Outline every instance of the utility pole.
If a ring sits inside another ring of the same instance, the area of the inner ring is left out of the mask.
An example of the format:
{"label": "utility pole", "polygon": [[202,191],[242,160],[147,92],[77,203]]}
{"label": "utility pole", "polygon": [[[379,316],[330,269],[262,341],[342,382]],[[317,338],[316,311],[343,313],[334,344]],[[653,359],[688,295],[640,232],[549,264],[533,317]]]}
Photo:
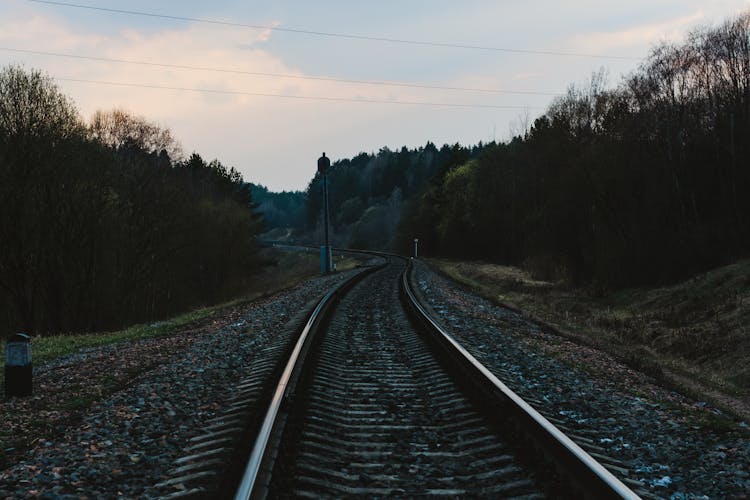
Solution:
{"label": "utility pole", "polygon": [[327,173],[330,166],[330,161],[323,152],[317,163],[318,172],[322,174],[323,180],[324,204],[324,222],[325,240],[324,245],[321,249],[321,272],[326,274],[332,271],[332,254],[329,239],[329,213],[328,190],[328,186]]}

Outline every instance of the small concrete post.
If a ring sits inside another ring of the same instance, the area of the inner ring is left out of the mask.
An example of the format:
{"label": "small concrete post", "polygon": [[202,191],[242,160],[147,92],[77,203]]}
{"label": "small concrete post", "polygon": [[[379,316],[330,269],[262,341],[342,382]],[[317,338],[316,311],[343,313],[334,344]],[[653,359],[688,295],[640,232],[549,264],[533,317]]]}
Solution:
{"label": "small concrete post", "polygon": [[414,238],[414,258],[418,258],[418,238]]}
{"label": "small concrete post", "polygon": [[22,333],[14,335],[7,340],[6,347],[5,382],[5,397],[8,398],[15,396],[20,397],[32,395],[33,378],[30,337]]}

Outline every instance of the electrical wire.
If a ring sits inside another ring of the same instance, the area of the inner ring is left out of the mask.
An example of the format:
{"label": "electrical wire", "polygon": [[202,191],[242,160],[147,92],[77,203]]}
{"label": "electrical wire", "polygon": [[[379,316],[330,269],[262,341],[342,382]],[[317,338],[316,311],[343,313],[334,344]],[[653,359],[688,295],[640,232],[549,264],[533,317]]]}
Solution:
{"label": "electrical wire", "polygon": [[336,102],[360,103],[371,104],[386,104],[435,107],[488,109],[513,109],[524,110],[541,108],[533,106],[507,105],[493,105],[462,103],[431,102],[425,101],[395,101],[380,99],[368,99],[320,96],[305,96],[285,94],[276,94],[255,92],[185,87],[169,86],[97,80],[60,77],[52,77],[56,80],[62,81],[126,87],[194,92],[203,93],[260,97],[279,98],[301,100]]}
{"label": "electrical wire", "polygon": [[555,56],[621,60],[641,60],[641,58],[626,56],[621,56],[576,52],[537,50],[521,49],[474,45],[383,37],[322,31],[287,28],[276,26],[249,24],[201,18],[197,18],[137,11],[101,7],[48,0],[27,0],[29,2],[112,13],[192,22],[234,27],[318,36],[390,43],[433,47],[463,49],[521,54]]}
{"label": "electrical wire", "polygon": [[561,93],[515,90],[497,89],[464,87],[444,86],[415,83],[388,81],[358,80],[319,76],[298,75],[277,73],[247,71],[212,67],[183,65],[134,60],[83,55],[6,47],[0,47],[2,51],[48,56],[71,58],[75,59],[129,64],[164,68],[203,71],[222,73],[269,77],[332,82],[338,83],[385,86],[438,90],[490,93],[550,96],[559,96]]}

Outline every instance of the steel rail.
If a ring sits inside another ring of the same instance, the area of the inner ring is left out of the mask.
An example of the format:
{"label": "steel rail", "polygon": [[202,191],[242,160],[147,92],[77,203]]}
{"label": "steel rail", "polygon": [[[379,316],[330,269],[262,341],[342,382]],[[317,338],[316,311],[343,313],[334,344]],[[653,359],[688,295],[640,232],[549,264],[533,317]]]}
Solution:
{"label": "steel rail", "polygon": [[[485,367],[434,320],[420,302],[411,285],[409,277],[413,265],[410,260],[407,269],[402,275],[401,286],[404,298],[421,323],[426,326],[452,359],[457,362],[480,391],[492,394],[512,417],[513,421],[523,430],[525,435],[563,477],[570,481],[577,495],[592,499],[611,498],[636,499],[641,498],[509,388]],[[270,460],[273,437],[282,425],[278,423],[289,394],[295,384],[295,376],[299,373],[301,361],[323,316],[333,303],[348,289],[371,272],[383,266],[379,266],[359,274],[330,291],[316,304],[305,325],[286,364],[272,397],[246,466],[244,474],[234,498],[238,500],[263,497],[268,493],[261,477],[267,467],[266,461]],[[343,251],[389,258],[406,258],[388,253],[343,249]]]}
{"label": "steel rail", "polygon": [[343,292],[370,273],[382,267],[378,266],[359,273],[328,292],[317,303],[301,332],[276,386],[256,439],[246,465],[245,471],[235,494],[235,500],[244,500],[266,496],[259,491],[264,485],[259,484],[263,465],[270,452],[271,438],[277,427],[282,406],[294,384],[293,377],[298,372],[304,357],[304,352],[310,341],[318,324],[328,308]]}
{"label": "steel rail", "polygon": [[411,286],[409,275],[413,267],[411,260],[407,270],[402,277],[403,290],[412,308],[420,317],[421,322],[429,327],[437,336],[442,345],[452,351],[451,358],[459,360],[465,370],[473,371],[473,379],[486,386],[482,390],[488,390],[500,397],[504,406],[508,407],[525,430],[528,437],[553,461],[556,468],[575,485],[585,498],[599,499],[606,498],[639,499],[638,495],[629,488],[567,436],[503,383],[437,323],[420,303]]}

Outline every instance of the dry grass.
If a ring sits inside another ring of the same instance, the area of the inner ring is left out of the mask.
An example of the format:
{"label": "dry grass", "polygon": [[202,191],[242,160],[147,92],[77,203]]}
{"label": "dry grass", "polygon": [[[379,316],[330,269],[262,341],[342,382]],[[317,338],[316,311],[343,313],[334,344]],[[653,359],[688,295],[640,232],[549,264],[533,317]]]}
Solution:
{"label": "dry grass", "polygon": [[750,261],[746,260],[702,274],[672,286],[646,289],[629,289],[602,296],[585,289],[572,289],[561,284],[536,281],[521,269],[484,263],[431,260],[432,264],[445,274],[496,302],[516,308],[532,317],[552,326],[563,334],[611,353],[631,366],[704,399],[708,399],[739,414],[750,415],[750,278]]}

